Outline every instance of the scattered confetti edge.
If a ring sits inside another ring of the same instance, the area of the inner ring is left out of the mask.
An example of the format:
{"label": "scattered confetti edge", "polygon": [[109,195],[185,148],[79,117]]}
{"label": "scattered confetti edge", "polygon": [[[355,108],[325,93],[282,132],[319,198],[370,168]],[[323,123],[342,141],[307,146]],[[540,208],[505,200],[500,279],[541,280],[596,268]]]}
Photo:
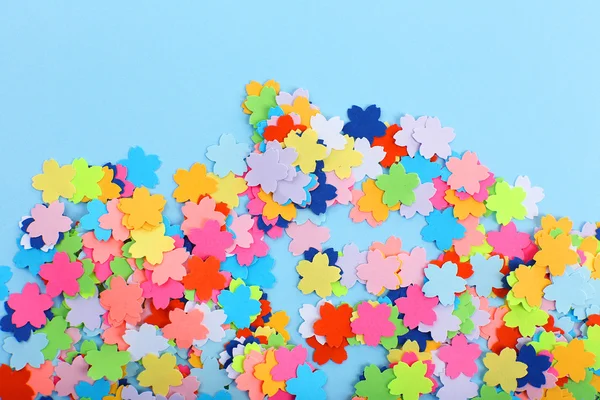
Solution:
{"label": "scattered confetti edge", "polygon": [[[537,217],[543,191],[521,175],[513,185],[493,174],[473,152],[456,153],[449,147],[456,134],[436,118],[404,116],[394,125],[380,120],[380,108],[351,106],[346,123],[339,117],[326,118],[303,88],[286,94],[275,81],[248,83],[242,108],[252,128],[253,148],[227,134],[206,151],[213,170],[200,163],[176,171],[174,200],[182,204],[182,224],[173,224],[164,215],[167,199],[150,191],[158,185],[159,158],[135,146],[122,161],[92,167],[82,157],[65,166],[49,159],[32,182],[44,200],[21,219],[15,267],[0,267],[0,299],[5,303],[0,329],[8,334],[1,347],[9,356],[9,365],[0,365],[0,400],[66,397],[78,399],[229,399],[245,391],[250,399],[325,399],[326,374],[317,367],[329,362],[344,363],[348,346],[382,346],[388,351],[387,365],[368,365],[356,376],[355,399],[416,399],[427,393],[442,399],[595,399],[600,388],[600,228],[587,222],[579,232],[568,218]],[[352,242],[337,250],[325,247],[331,233],[324,223],[328,208],[339,204],[349,207],[352,221],[378,227],[394,212],[405,218],[424,217],[422,240],[435,245],[440,254],[428,257],[424,247],[403,250],[401,238],[393,237],[362,250]],[[277,238],[290,236],[289,252],[302,258],[297,264],[299,291],[323,298],[317,305],[304,304],[299,312],[304,321],[297,330],[312,350],[312,361],[306,346],[290,343],[289,315],[273,306],[263,290],[277,285],[265,237]],[[356,284],[363,285],[371,297],[355,305],[326,300],[343,296]],[[8,289],[14,268],[29,269],[31,280],[15,292]],[[86,209],[79,221],[70,218],[64,203],[78,204]],[[539,225],[530,232],[520,230],[514,221],[528,219]],[[483,220],[496,222],[497,229],[486,231]]]}

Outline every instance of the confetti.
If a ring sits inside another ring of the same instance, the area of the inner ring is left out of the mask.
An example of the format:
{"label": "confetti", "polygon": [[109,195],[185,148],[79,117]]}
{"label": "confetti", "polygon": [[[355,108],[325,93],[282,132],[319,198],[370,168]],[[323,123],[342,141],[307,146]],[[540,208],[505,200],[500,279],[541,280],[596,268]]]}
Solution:
{"label": "confetti", "polygon": [[[540,214],[544,191],[522,175],[512,185],[488,169],[474,152],[450,148],[456,133],[435,117],[403,115],[396,123],[383,121],[377,105],[349,107],[347,117],[329,116],[312,102],[306,89],[284,92],[276,81],[248,83],[242,108],[251,126],[247,137],[224,133],[205,153],[210,165],[197,162],[174,171],[175,190],[170,197],[157,192],[160,158],[134,146],[123,160],[92,166],[82,157],[63,165],[50,158],[31,181],[42,200],[14,225],[20,230],[12,266],[0,266],[1,343],[4,364],[0,366],[0,399],[58,398],[146,400],[229,399],[325,399],[328,377],[321,365],[345,363],[352,355],[351,346],[383,347],[388,361],[363,366],[348,389],[357,399],[410,400],[426,395],[442,399],[592,399],[598,396],[600,357],[600,225],[588,223],[578,230],[569,219]],[[307,300],[296,310],[283,309],[272,294],[290,282],[278,282],[283,268],[295,268],[298,279],[292,283]],[[356,227],[354,243],[340,243],[326,217],[347,215]],[[411,219],[421,230],[421,243],[405,236],[398,218]],[[272,246],[280,240],[296,263],[281,263]],[[365,226],[391,228],[395,236],[364,235]],[[169,220],[173,201],[180,204],[181,213]],[[294,344],[294,328],[303,340]],[[515,221],[529,219],[529,228]]]}

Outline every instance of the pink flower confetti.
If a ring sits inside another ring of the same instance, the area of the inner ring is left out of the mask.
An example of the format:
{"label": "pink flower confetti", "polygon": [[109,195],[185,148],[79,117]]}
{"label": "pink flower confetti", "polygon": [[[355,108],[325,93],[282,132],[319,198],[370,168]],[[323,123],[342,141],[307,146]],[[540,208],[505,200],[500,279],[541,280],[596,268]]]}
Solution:
{"label": "pink flower confetti", "polygon": [[206,222],[203,228],[193,228],[187,238],[195,245],[192,251],[193,255],[200,257],[204,259],[211,255],[220,260],[220,261],[224,261],[226,257],[226,249],[230,247],[233,243],[233,237],[231,233],[226,231],[221,231],[219,222],[212,220]]}
{"label": "pink flower confetti", "polygon": [[494,253],[500,254],[512,258],[516,257],[521,259],[525,259],[524,251],[531,243],[531,239],[529,234],[522,232],[518,232],[514,222],[510,222],[509,224],[501,226],[499,231],[492,231],[488,232],[488,242],[494,249]]}
{"label": "pink flower confetti", "polygon": [[22,327],[29,322],[34,328],[41,328],[46,322],[46,316],[44,312],[53,306],[52,298],[47,294],[41,294],[39,286],[35,283],[26,283],[21,293],[14,293],[9,296],[7,304],[15,312],[12,316],[12,323],[18,328]]}
{"label": "pink flower confetti", "polygon": [[57,201],[49,204],[47,207],[42,204],[37,204],[31,211],[31,217],[35,220],[27,226],[27,231],[31,237],[41,237],[45,245],[50,246],[57,244],[59,237],[59,233],[63,233],[69,231],[72,223],[71,219],[63,215],[64,211],[64,204]]}
{"label": "pink flower confetti", "polygon": [[406,297],[399,297],[395,302],[399,312],[405,314],[404,318],[404,322],[407,327],[411,329],[416,328],[419,324],[423,323],[431,326],[436,320],[436,315],[433,308],[439,303],[437,297],[428,298],[423,293],[419,286],[409,286],[406,293]]}
{"label": "pink flower confetti", "polygon": [[366,287],[368,292],[377,295],[386,289],[393,290],[397,289],[400,285],[400,280],[397,274],[400,267],[400,262],[397,257],[386,257],[378,250],[368,252],[367,259],[367,263],[357,266],[357,276],[366,282]]}
{"label": "pink flower confetti", "polygon": [[59,252],[54,255],[53,262],[42,265],[40,269],[39,275],[47,281],[46,288],[46,292],[50,297],[55,297],[64,292],[66,294],[70,296],[75,296],[79,291],[79,284],[77,280],[83,275],[84,270],[80,261],[70,262],[69,255],[63,252]]}
{"label": "pink flower confetti", "polygon": [[481,354],[481,350],[478,344],[474,343],[468,343],[466,337],[463,335],[457,335],[452,340],[450,345],[446,345],[441,347],[438,352],[438,357],[446,363],[446,374],[453,379],[457,378],[461,373],[472,378],[477,372],[478,368],[476,361]]}
{"label": "pink flower confetti", "polygon": [[291,223],[286,230],[287,235],[292,239],[289,245],[289,250],[293,255],[297,256],[304,253],[304,252],[312,247],[320,251],[322,250],[322,244],[329,240],[330,236],[329,229],[324,226],[317,226],[310,220],[300,225],[295,223]]}
{"label": "pink flower confetti", "polygon": [[447,167],[451,174],[447,182],[450,187],[455,190],[462,188],[469,194],[472,195],[480,191],[480,183],[489,177],[489,172],[488,168],[480,164],[477,155],[467,150],[462,156],[462,158],[455,157],[451,157],[446,164]]}
{"label": "pink flower confetti", "polygon": [[386,304],[381,304],[373,305],[368,302],[364,302],[358,305],[357,310],[358,318],[351,323],[352,330],[355,334],[364,336],[365,343],[370,346],[377,346],[382,337],[389,337],[394,335],[395,330],[395,326],[389,319],[391,312],[391,307]]}

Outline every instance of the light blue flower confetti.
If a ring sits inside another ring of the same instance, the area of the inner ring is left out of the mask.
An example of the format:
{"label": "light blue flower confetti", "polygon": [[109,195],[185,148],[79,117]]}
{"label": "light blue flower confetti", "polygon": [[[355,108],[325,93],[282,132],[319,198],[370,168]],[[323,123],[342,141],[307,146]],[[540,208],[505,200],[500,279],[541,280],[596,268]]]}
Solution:
{"label": "light blue flower confetti", "polygon": [[11,354],[9,365],[16,370],[22,370],[26,365],[30,365],[35,368],[39,368],[42,363],[44,363],[44,358],[42,351],[49,343],[46,335],[42,333],[35,333],[26,341],[18,342],[16,338],[11,336],[6,338],[3,345],[3,348],[7,353]]}
{"label": "light blue flower confetti", "polygon": [[302,364],[297,367],[297,377],[290,379],[286,382],[286,388],[287,392],[296,396],[295,400],[326,400],[326,393],[323,389],[323,387],[327,381],[327,375],[321,370],[316,370],[313,372],[308,364]]}
{"label": "light blue flower confetti", "polygon": [[447,208],[446,210],[442,211],[435,210],[429,215],[425,217],[427,224],[421,231],[422,239],[428,242],[434,242],[439,250],[445,251],[451,248],[453,240],[461,239],[464,237],[466,230],[464,226],[458,223],[458,220],[454,217],[452,208]]}
{"label": "light blue flower confetti", "polygon": [[214,145],[207,148],[206,157],[210,160],[215,162],[213,169],[213,172],[218,176],[222,178],[232,172],[236,175],[242,175],[247,169],[245,158],[249,155],[250,149],[249,145],[245,143],[237,143],[234,136],[230,134],[225,134],[220,137],[218,145]]}
{"label": "light blue flower confetti", "polygon": [[457,264],[449,261],[443,264],[441,268],[433,264],[429,264],[424,271],[428,280],[423,286],[423,291],[424,295],[431,298],[437,296],[441,304],[448,306],[454,303],[456,293],[459,293],[465,290],[466,282],[463,278],[457,276],[458,269]]}
{"label": "light blue flower confetti", "polygon": [[192,368],[190,373],[198,379],[201,383],[201,392],[213,396],[218,392],[231,383],[232,379],[227,376],[225,369],[221,369],[216,358],[209,358],[203,364],[203,368]]}
{"label": "light blue flower confetti", "polygon": [[136,186],[144,186],[148,188],[155,188],[159,181],[155,172],[159,169],[161,162],[157,155],[146,155],[144,151],[141,147],[131,147],[128,153],[128,158],[118,162],[127,168],[127,177],[126,179]]}
{"label": "light blue flower confetti", "polygon": [[469,286],[475,286],[476,291],[479,296],[488,297],[490,294],[493,288],[499,289],[503,287],[502,280],[504,276],[500,271],[504,263],[502,259],[497,255],[486,259],[483,255],[478,253],[471,257],[470,262],[473,268],[473,274],[467,279]]}
{"label": "light blue flower confetti", "polygon": [[80,219],[80,224],[81,228],[87,231],[93,231],[96,238],[101,241],[108,241],[111,236],[112,230],[106,229],[100,227],[99,218],[108,213],[107,207],[102,201],[98,200],[93,200],[86,204],[88,213]]}

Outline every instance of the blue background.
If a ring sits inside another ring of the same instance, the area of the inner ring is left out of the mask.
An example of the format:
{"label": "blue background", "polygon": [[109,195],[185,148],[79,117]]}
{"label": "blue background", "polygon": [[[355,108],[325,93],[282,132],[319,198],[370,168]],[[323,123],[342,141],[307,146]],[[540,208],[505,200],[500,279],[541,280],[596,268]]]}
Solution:
{"label": "blue background", "polygon": [[[577,223],[598,219],[596,165],[599,146],[598,112],[600,105],[598,30],[600,3],[593,1],[566,2],[398,1],[357,2],[316,0],[297,2],[266,1],[236,2],[197,1],[157,2],[4,2],[0,7],[0,176],[3,199],[0,203],[0,264],[12,265],[19,220],[41,197],[30,187],[31,177],[40,172],[43,159],[54,158],[62,164],[82,155],[95,164],[123,159],[131,145],[140,145],[163,160],[158,191],[168,195],[174,188],[171,176],[177,168],[188,168],[194,161],[203,160],[206,146],[216,143],[221,133],[233,133],[239,140],[250,141],[251,130],[240,107],[247,81],[275,78],[288,92],[298,87],[310,89],[311,98],[327,116],[344,115],[348,106],[378,104],[386,121],[396,122],[403,113],[438,116],[444,125],[456,128],[455,150],[473,149],[493,172],[512,181],[520,174],[530,176],[533,183],[546,189],[541,212],[571,216]],[[365,247],[392,234],[401,236],[407,249],[419,243],[422,218],[404,222],[394,218],[377,231],[347,221],[347,209],[337,207],[327,221],[333,235],[330,245],[337,248],[352,240]],[[292,315],[291,331],[301,323],[297,310],[304,303],[316,304],[317,298],[297,292],[296,260],[285,251],[287,240],[274,244],[278,288],[269,291],[275,309],[284,308]],[[351,348],[349,360],[342,365],[329,364],[324,367],[330,380],[326,387],[330,398],[347,398],[361,368],[369,362],[384,363],[383,349]],[[18,272],[9,287],[17,290],[26,276]],[[365,297],[363,289],[352,289],[349,301]],[[170,207],[168,214],[176,219],[178,209]],[[7,362],[6,354],[0,352],[0,361]]]}

